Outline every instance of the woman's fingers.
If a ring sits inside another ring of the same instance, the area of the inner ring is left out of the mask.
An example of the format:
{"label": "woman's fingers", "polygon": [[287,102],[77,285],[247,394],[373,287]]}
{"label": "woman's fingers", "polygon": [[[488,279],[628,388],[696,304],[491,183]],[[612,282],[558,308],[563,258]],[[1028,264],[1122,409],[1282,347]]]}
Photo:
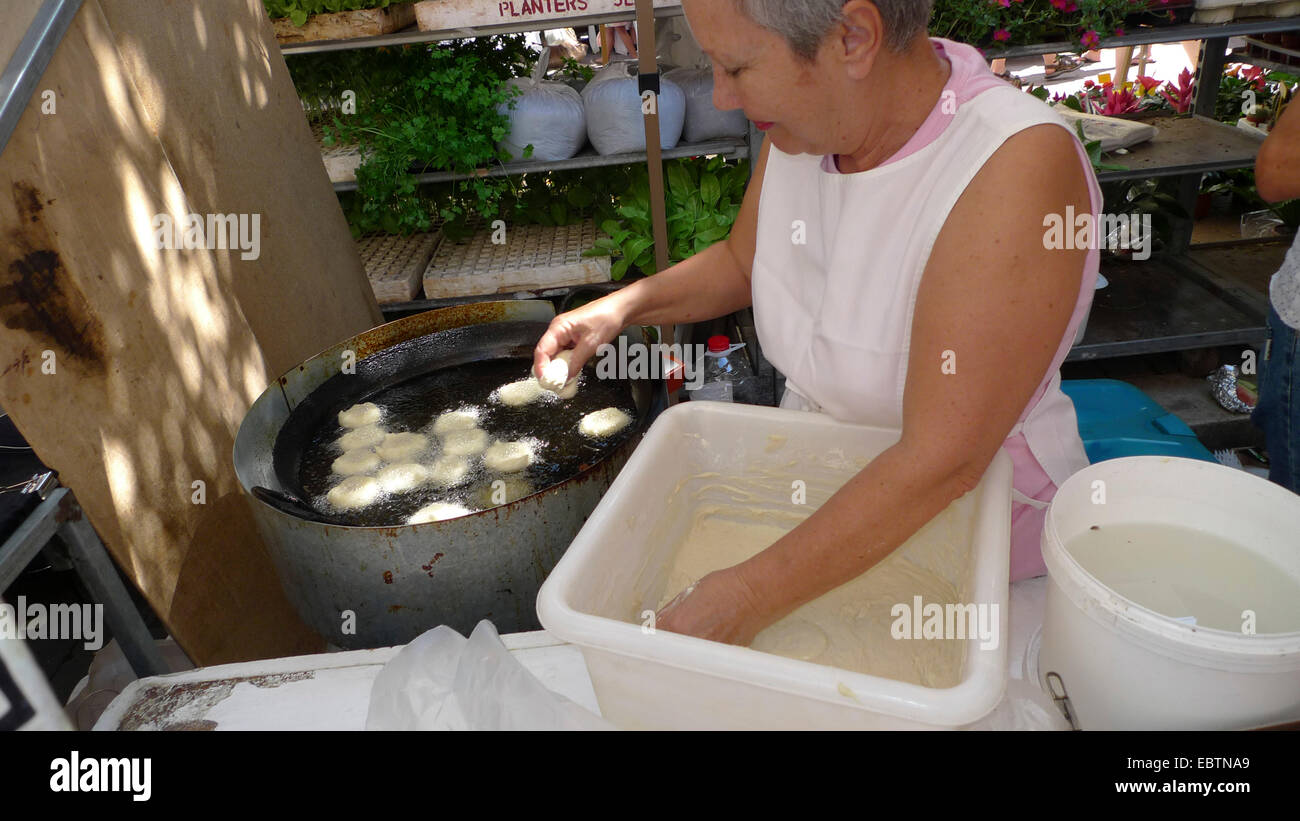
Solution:
{"label": "woman's fingers", "polygon": [[534,375],[540,378],[544,367],[563,350],[571,349],[570,373],[575,376],[595,354],[601,345],[607,342],[621,331],[621,327],[615,327],[607,312],[594,308],[599,303],[592,303],[587,306],[555,317],[535,348],[533,369]]}

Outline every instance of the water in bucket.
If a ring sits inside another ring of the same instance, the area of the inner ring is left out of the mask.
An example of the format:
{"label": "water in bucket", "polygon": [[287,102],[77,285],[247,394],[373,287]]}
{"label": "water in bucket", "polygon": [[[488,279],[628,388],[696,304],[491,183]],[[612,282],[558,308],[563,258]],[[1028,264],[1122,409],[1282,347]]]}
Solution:
{"label": "water in bucket", "polygon": [[1241,545],[1207,532],[1161,523],[1122,523],[1096,526],[1064,544],[1067,551],[1089,573],[1114,592],[1154,612],[1204,628],[1261,634],[1300,632],[1300,580]]}

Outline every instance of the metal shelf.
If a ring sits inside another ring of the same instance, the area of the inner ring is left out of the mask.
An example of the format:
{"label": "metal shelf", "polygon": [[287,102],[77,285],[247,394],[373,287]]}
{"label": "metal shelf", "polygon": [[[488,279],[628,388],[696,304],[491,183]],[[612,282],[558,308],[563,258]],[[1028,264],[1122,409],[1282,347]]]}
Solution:
{"label": "metal shelf", "polygon": [[[1186,24],[1171,26],[1159,26],[1143,27],[1125,35],[1103,38],[1098,48],[1105,49],[1165,43],[1226,38],[1262,33],[1270,33],[1300,29],[1300,17],[1238,20],[1219,24]],[[1072,42],[1055,42],[1019,46],[1000,51],[990,47],[984,50],[988,59],[1010,58],[1077,51],[1081,44]]]}
{"label": "metal shelf", "polygon": [[[558,171],[617,165],[642,164],[648,160],[645,152],[638,152],[603,155],[596,154],[593,150],[588,149],[571,159],[551,162],[523,161],[503,164],[494,168],[481,169],[474,174],[461,174],[443,171],[422,173],[415,176],[417,183],[423,184],[486,177],[511,176],[528,173]],[[663,158],[668,159],[709,155],[721,155],[729,159],[741,159],[749,156],[749,147],[744,139],[736,138],[681,145],[662,152]],[[354,191],[357,187],[356,180],[337,180],[333,184],[335,192]]]}
{"label": "metal shelf", "polygon": [[1151,141],[1129,148],[1127,154],[1109,154],[1104,157],[1106,164],[1126,165],[1128,170],[1097,172],[1098,181],[1105,182],[1144,178],[1175,176],[1233,169],[1252,166],[1263,140],[1260,135],[1200,115],[1175,117],[1167,116],[1134,119],[1155,125],[1161,130]]}
{"label": "metal shelf", "polygon": [[1300,76],[1300,67],[1292,66],[1236,51],[1230,55],[1229,61],[1239,63],[1251,65],[1271,71],[1276,71]]}
{"label": "metal shelf", "polygon": [[[524,21],[491,25],[473,25],[434,31],[408,29],[390,34],[361,38],[281,44],[281,52],[285,55],[302,54],[421,43],[430,43],[494,35],[531,32],[549,28],[568,27],[579,27],[604,23],[635,21],[635,10],[611,11],[577,15],[555,15],[548,17],[531,17]],[[656,18],[664,18],[684,15],[680,5],[654,9]]]}
{"label": "metal shelf", "polygon": [[629,285],[641,277],[629,277],[619,282],[610,282],[523,291],[441,299],[430,299],[380,305],[381,312],[387,316],[421,312],[449,306],[474,303],[490,300],[527,299],[548,299],[567,296],[578,291],[591,290],[611,293]]}
{"label": "metal shelf", "polygon": [[1265,297],[1233,281],[1232,275],[1209,269],[1188,257],[1157,257],[1143,262],[1104,260],[1101,272],[1109,279],[1109,287],[1096,292],[1084,340],[1067,355],[1067,363],[1134,355],[1206,348],[1225,345],[1262,346],[1268,334],[1263,307]]}

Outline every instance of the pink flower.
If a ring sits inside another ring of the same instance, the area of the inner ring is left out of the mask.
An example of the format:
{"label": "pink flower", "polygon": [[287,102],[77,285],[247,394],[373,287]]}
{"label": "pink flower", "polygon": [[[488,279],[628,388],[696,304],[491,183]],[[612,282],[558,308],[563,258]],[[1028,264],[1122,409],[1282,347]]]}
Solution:
{"label": "pink flower", "polygon": [[1010,39],[1010,32],[1005,29],[996,29],[993,35],[994,41],[1006,41]]}

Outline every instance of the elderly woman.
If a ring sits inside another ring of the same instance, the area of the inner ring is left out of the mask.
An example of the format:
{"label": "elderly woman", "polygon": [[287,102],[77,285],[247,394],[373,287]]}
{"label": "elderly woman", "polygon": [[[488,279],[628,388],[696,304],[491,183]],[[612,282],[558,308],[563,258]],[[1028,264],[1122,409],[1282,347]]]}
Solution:
{"label": "elderly woman", "polygon": [[730,238],[663,272],[555,319],[536,348],[535,369],[567,347],[581,363],[628,325],[691,322],[718,317],[752,304],[763,352],[789,378],[782,406],[824,412],[842,421],[902,429],[901,436],[802,524],[747,562],[707,576],[659,615],[658,628],[746,645],[759,631],[806,603],[872,568],[956,499],[976,487],[1000,447],[1014,462],[1011,580],[1045,573],[1039,548],[1043,509],[1065,477],[1087,465],[1072,405],[1059,388],[1059,367],[1090,304],[1098,267],[1097,250],[1055,250],[1045,239],[1045,220],[1098,213],[1101,196],[1085,151],[1046,105],[997,79],[974,48],[926,36],[931,2],[916,0],[687,0],[682,4],[699,44],[714,62],[715,106],[742,110],[767,136]]}

